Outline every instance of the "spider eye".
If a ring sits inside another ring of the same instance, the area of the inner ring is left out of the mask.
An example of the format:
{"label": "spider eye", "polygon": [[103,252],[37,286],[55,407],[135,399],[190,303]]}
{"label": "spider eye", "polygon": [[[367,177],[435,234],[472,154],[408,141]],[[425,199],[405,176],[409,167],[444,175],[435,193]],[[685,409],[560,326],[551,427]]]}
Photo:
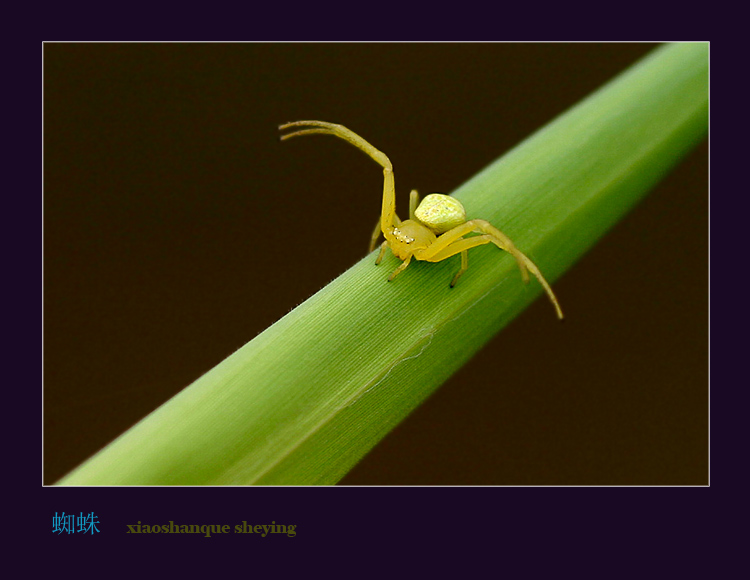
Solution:
{"label": "spider eye", "polygon": [[406,235],[400,229],[393,227],[392,233],[398,240],[406,244],[412,244],[415,240],[414,238]]}
{"label": "spider eye", "polygon": [[464,207],[458,200],[447,195],[437,193],[433,193],[426,196],[421,202],[415,212],[415,217],[435,233],[440,234],[466,222],[466,213]]}

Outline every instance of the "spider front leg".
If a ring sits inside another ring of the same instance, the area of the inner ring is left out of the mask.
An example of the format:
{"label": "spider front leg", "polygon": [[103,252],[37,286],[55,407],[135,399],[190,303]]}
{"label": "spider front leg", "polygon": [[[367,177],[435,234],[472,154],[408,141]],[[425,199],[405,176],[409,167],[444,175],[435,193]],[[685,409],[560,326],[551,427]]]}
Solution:
{"label": "spider front leg", "polygon": [[[368,253],[371,253],[375,248],[377,244],[378,239],[381,233],[381,222],[379,219],[376,224],[372,234],[370,243]],[[398,226],[401,222],[397,215],[394,214],[393,219],[393,224]],[[380,262],[379,258],[376,264]]]}
{"label": "spider front leg", "polygon": [[[513,255],[521,272],[524,283],[528,283],[529,279],[526,264],[527,258],[519,251],[508,237],[484,220],[470,220],[447,231],[439,236],[433,244],[421,252],[419,259],[433,262],[438,260],[434,258],[449,246],[462,249],[451,252],[447,257],[454,255],[460,251],[467,250],[478,245],[492,242],[501,249]],[[486,235],[463,240],[463,236],[473,232],[480,232]]]}
{"label": "spider front leg", "polygon": [[[524,281],[528,280],[527,270],[533,274],[543,287],[554,307],[559,319],[563,320],[563,313],[554,293],[539,269],[530,259],[517,249],[510,239],[485,220],[471,220],[439,236],[434,243],[417,257],[432,262],[437,262],[462,252],[462,267],[452,281],[454,286],[458,278],[466,270],[463,254],[468,250],[476,246],[492,243],[514,255],[524,276]],[[467,238],[459,237],[472,231],[485,232],[480,235]]]}
{"label": "spider front leg", "polygon": [[281,141],[297,136],[316,134],[326,134],[335,136],[348,142],[364,152],[383,168],[384,178],[383,195],[380,224],[381,230],[385,231],[394,224],[395,212],[395,184],[392,163],[386,155],[354,132],[342,125],[328,122],[311,120],[303,120],[280,125],[278,129],[283,130],[293,127],[311,127],[294,131],[280,137]]}

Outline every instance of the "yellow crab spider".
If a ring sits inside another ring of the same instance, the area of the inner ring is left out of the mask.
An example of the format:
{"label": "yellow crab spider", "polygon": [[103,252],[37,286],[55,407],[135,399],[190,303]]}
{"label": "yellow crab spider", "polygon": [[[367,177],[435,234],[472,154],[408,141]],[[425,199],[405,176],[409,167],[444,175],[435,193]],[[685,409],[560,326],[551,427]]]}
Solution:
{"label": "yellow crab spider", "polygon": [[[539,280],[553,305],[559,318],[563,319],[563,313],[551,288],[537,267],[529,258],[519,251],[508,237],[485,220],[477,219],[467,220],[464,207],[458,200],[447,195],[436,193],[429,194],[420,202],[417,190],[410,191],[409,220],[401,221],[395,212],[395,185],[392,165],[388,157],[361,137],[342,125],[320,121],[298,121],[279,125],[280,131],[296,127],[302,128],[281,136],[281,141],[296,136],[316,134],[326,134],[338,137],[348,142],[368,155],[383,168],[384,182],[381,217],[371,239],[370,252],[374,251],[380,232],[385,237],[375,264],[380,263],[388,247],[402,262],[391,274],[387,280],[391,281],[408,266],[412,258],[430,262],[438,262],[460,253],[461,257],[461,266],[449,285],[454,286],[468,267],[468,250],[476,246],[492,243],[515,258],[525,284],[529,281],[529,271]],[[470,233],[480,234],[465,238]]]}

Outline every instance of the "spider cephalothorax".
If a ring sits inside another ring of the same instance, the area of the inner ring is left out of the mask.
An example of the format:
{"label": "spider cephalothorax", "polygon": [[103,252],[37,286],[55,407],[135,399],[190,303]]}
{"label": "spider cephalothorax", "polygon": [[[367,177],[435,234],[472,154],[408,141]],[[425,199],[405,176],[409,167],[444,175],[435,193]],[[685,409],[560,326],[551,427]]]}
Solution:
{"label": "spider cephalothorax", "polygon": [[[515,258],[525,283],[529,281],[528,271],[535,276],[544,288],[560,319],[564,317],[554,293],[535,264],[515,247],[511,240],[487,221],[479,219],[467,220],[465,210],[460,201],[447,195],[436,193],[428,195],[420,202],[417,190],[412,190],[410,195],[409,220],[401,221],[395,212],[395,187],[392,164],[387,156],[355,133],[341,125],[320,121],[299,121],[280,125],[281,130],[293,127],[306,127],[281,136],[282,140],[296,136],[312,134],[330,134],[347,141],[367,154],[384,169],[384,185],[381,217],[371,238],[370,251],[374,249],[381,232],[385,238],[376,261],[380,263],[388,247],[403,262],[390,275],[389,282],[409,265],[411,258],[431,262],[438,262],[460,253],[462,265],[450,283],[452,288],[468,267],[468,249],[491,242]],[[464,237],[473,232],[480,235]]]}

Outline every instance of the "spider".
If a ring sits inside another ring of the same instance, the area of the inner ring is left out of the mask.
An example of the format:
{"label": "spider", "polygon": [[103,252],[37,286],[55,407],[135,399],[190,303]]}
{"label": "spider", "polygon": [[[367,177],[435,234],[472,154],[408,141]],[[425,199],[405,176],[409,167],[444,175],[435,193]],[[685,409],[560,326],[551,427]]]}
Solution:
{"label": "spider", "polygon": [[[410,192],[409,219],[403,221],[395,214],[395,186],[392,163],[386,155],[357,134],[342,125],[321,121],[306,120],[287,123],[279,126],[280,130],[302,127],[279,137],[283,140],[298,136],[317,134],[333,135],[348,142],[368,155],[383,168],[384,184],[381,217],[372,235],[369,252],[374,250],[381,232],[385,238],[376,261],[376,265],[380,263],[388,247],[402,262],[389,276],[388,281],[392,280],[408,266],[412,258],[430,262],[438,262],[460,253],[462,265],[449,284],[452,288],[468,267],[468,250],[477,246],[491,243],[514,256],[525,284],[529,281],[528,271],[533,273],[545,290],[556,311],[558,318],[562,320],[563,313],[551,288],[535,264],[517,248],[508,237],[485,220],[475,219],[467,221],[464,207],[457,199],[440,193],[429,194],[420,202],[417,189]],[[470,233],[480,234],[465,238]]]}

